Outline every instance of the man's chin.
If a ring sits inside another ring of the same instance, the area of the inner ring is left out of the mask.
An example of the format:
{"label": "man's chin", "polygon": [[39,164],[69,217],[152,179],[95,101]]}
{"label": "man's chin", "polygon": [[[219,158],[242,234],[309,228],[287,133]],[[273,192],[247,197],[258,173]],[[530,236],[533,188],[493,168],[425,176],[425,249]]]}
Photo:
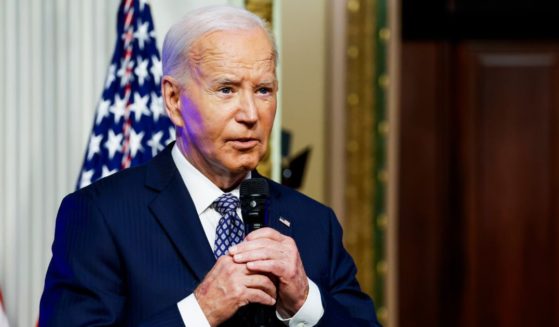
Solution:
{"label": "man's chin", "polygon": [[257,165],[257,164],[248,163],[246,164],[242,164],[237,166],[235,170],[236,172],[240,174],[243,173],[247,173],[256,169]]}
{"label": "man's chin", "polygon": [[232,165],[230,171],[235,173],[236,174],[247,173],[250,171],[255,170],[259,163],[259,160],[254,159],[240,158],[239,159],[232,163]]}

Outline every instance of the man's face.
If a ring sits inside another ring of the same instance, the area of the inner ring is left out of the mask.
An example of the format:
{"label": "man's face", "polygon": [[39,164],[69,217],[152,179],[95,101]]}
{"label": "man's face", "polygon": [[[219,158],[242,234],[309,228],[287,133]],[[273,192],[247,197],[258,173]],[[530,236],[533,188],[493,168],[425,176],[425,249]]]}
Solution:
{"label": "man's face", "polygon": [[[190,162],[214,182],[233,176],[242,176],[256,167],[266,151],[276,109],[277,83],[275,73],[275,63],[272,46],[264,30],[258,29],[253,30],[221,31],[210,33],[196,41],[189,56],[191,62],[190,75],[180,93],[180,109],[184,126],[177,132],[186,155]],[[231,185],[217,185],[221,187]]]}

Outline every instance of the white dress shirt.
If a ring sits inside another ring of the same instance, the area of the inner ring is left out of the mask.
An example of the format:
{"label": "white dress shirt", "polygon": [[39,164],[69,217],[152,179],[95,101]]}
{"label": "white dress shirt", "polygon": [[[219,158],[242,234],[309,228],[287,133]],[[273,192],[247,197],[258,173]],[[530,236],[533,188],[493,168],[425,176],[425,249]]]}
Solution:
{"label": "white dress shirt", "polygon": [[[188,161],[183,155],[175,143],[172,152],[173,160],[186,186],[193,201],[198,215],[210,246],[213,251],[216,234],[216,229],[221,216],[218,212],[211,208],[212,203],[224,193],[221,189],[214,184]],[[301,327],[306,326],[314,326],[320,319],[324,312],[320,292],[315,283],[308,279],[309,285],[309,294],[304,304],[294,316],[290,318],[284,319],[276,312],[278,319],[282,321],[285,325]],[[180,313],[184,323],[188,327],[201,326],[210,326],[193,293],[177,304]],[[230,192],[230,193],[239,198],[239,186]],[[238,216],[242,219],[240,206],[237,210]],[[245,178],[251,178],[250,171]]]}

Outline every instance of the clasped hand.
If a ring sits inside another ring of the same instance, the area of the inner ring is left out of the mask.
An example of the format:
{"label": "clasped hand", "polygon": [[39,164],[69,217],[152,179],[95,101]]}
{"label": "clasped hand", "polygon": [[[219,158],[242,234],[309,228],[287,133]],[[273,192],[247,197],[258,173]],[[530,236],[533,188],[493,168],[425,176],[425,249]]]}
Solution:
{"label": "clasped hand", "polygon": [[282,317],[291,317],[299,310],[306,300],[309,288],[308,281],[296,244],[292,238],[285,236],[271,228],[262,228],[249,234],[243,242],[229,249],[229,254],[220,257],[194,293],[196,298],[211,326],[216,326],[228,319],[241,307],[250,303],[258,303],[266,305],[276,305],[276,309]]}

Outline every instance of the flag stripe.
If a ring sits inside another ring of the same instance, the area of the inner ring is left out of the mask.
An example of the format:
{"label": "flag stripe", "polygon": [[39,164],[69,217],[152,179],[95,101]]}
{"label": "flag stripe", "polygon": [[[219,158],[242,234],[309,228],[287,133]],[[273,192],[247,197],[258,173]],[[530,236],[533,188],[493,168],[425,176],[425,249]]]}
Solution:
{"label": "flag stripe", "polygon": [[[120,169],[125,169],[130,166],[131,160],[129,149],[130,135],[130,107],[131,105],[130,100],[131,86],[130,82],[131,80],[132,68],[127,65],[126,71],[127,79],[126,77],[127,83],[125,89],[126,89],[126,93],[125,97],[127,101],[125,117],[125,122],[123,128],[124,141],[123,148],[123,158]],[[134,14],[133,8],[130,8],[129,3],[131,1],[127,1],[127,4],[125,8],[126,16],[125,29],[127,37],[125,41],[126,57],[125,63],[128,63],[132,57],[133,53],[132,42],[133,31],[133,27],[131,24]]]}
{"label": "flag stripe", "polygon": [[8,320],[6,315],[4,306],[3,301],[2,291],[0,288],[0,327],[9,327],[9,325]]}

